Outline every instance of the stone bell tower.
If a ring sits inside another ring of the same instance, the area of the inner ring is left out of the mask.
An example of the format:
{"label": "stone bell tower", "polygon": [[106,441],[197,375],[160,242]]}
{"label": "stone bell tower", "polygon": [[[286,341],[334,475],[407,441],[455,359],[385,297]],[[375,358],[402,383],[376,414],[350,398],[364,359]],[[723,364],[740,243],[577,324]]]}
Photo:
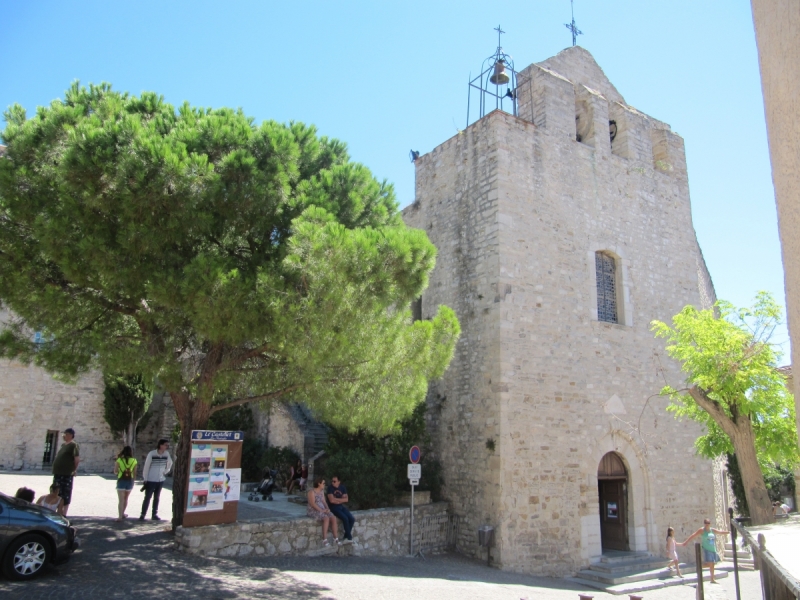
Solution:
{"label": "stone bell tower", "polygon": [[445,476],[444,494],[461,520],[458,550],[485,558],[487,552],[477,544],[477,527],[489,524],[496,529],[491,561],[505,570],[564,576],[590,564],[608,550],[660,553],[667,527],[674,527],[678,538],[695,530],[703,517],[715,514],[712,463],[696,456],[692,444],[702,432],[695,423],[680,423],[665,411],[667,400],[656,395],[666,383],[679,387],[684,377],[649,330],[652,319],[668,321],[687,304],[705,308],[716,298],[693,228],[683,140],[665,124],[628,105],[586,49],[576,46],[517,72],[511,62],[489,64],[470,99],[480,116],[463,131],[416,160],[416,199],[402,214],[407,225],[424,229],[438,249],[437,265],[421,301],[421,318],[432,316],[440,303],[456,309],[463,331],[449,371],[429,391],[429,423]]}

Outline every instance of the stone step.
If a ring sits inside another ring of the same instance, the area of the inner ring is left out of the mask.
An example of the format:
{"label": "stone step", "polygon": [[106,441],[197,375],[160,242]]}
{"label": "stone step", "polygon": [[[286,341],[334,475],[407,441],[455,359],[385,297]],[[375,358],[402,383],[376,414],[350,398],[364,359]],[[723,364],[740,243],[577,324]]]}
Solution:
{"label": "stone step", "polygon": [[[675,575],[653,578],[625,583],[609,584],[592,579],[586,579],[579,573],[577,577],[567,578],[568,581],[594,589],[600,590],[613,595],[624,595],[682,585],[696,585],[697,581],[696,571],[689,572],[688,566],[687,571],[683,571],[684,577],[680,578]],[[716,579],[726,578],[728,574],[727,570],[718,570],[714,573]],[[710,582],[709,570],[704,570],[703,577],[704,582]],[[706,583],[706,589],[711,584]]]}
{"label": "stone step", "polygon": [[[619,570],[620,569],[608,570],[596,569],[594,565],[579,572],[577,576],[603,583],[607,585],[615,585],[670,577],[670,570],[664,566],[665,561],[659,561],[657,568],[643,568]],[[681,565],[681,569],[687,568],[687,565]]]}
{"label": "stone step", "polygon": [[607,573],[618,573],[633,572],[650,571],[662,568],[666,568],[668,562],[666,558],[651,557],[650,558],[630,561],[609,563],[597,562],[590,565],[589,569]]}
{"label": "stone step", "polygon": [[632,552],[615,551],[604,553],[595,563],[607,563],[611,564],[629,562],[637,560],[653,558],[655,556],[650,552],[645,551],[643,552]]}

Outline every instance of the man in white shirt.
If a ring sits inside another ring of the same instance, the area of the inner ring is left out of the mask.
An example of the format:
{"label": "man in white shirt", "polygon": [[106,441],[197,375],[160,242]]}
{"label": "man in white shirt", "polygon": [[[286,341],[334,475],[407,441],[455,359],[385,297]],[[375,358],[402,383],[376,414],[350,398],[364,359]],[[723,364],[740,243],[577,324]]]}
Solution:
{"label": "man in white shirt", "polygon": [[169,441],[161,438],[158,442],[158,448],[149,452],[144,463],[143,473],[145,497],[143,502],[141,514],[138,520],[144,520],[152,498],[152,520],[157,521],[161,520],[158,514],[159,499],[166,473],[172,468],[173,462],[168,451],[169,447]]}

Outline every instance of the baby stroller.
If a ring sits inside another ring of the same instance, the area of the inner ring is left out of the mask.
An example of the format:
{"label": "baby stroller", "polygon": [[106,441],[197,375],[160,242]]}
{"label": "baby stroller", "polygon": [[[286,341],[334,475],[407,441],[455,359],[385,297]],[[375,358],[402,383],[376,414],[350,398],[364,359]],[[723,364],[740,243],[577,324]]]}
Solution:
{"label": "baby stroller", "polygon": [[261,495],[263,500],[273,501],[272,493],[275,487],[277,472],[275,469],[264,468],[263,478],[258,487],[249,495],[248,499],[252,501],[259,501],[258,495]]}

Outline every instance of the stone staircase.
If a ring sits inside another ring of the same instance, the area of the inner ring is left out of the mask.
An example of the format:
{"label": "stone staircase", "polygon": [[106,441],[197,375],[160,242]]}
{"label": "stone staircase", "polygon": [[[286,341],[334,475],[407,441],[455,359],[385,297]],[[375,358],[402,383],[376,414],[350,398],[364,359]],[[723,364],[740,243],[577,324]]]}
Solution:
{"label": "stone staircase", "polygon": [[[748,546],[742,547],[740,542],[743,540],[738,539],[739,547],[736,553],[737,562],[739,570],[753,570],[755,569],[753,557]],[[732,569],[734,552],[732,544],[729,542],[725,544],[724,559],[729,564]],[[730,566],[726,564],[725,567]]]}
{"label": "stone staircase", "polygon": [[328,428],[322,423],[316,420],[310,410],[302,404],[298,403],[292,403],[287,406],[290,415],[303,433],[304,437],[304,456],[306,461],[311,457],[323,450],[328,440]]}
{"label": "stone staircase", "polygon": [[[620,595],[652,590],[679,585],[696,584],[697,579],[696,573],[692,565],[684,564],[679,565],[684,577],[679,577],[667,568],[667,560],[648,552],[621,552],[616,551],[604,553],[596,562],[567,580],[615,595]],[[728,572],[720,568],[715,574],[717,579],[727,577]],[[707,570],[704,570],[704,581],[708,581],[710,577]]]}

